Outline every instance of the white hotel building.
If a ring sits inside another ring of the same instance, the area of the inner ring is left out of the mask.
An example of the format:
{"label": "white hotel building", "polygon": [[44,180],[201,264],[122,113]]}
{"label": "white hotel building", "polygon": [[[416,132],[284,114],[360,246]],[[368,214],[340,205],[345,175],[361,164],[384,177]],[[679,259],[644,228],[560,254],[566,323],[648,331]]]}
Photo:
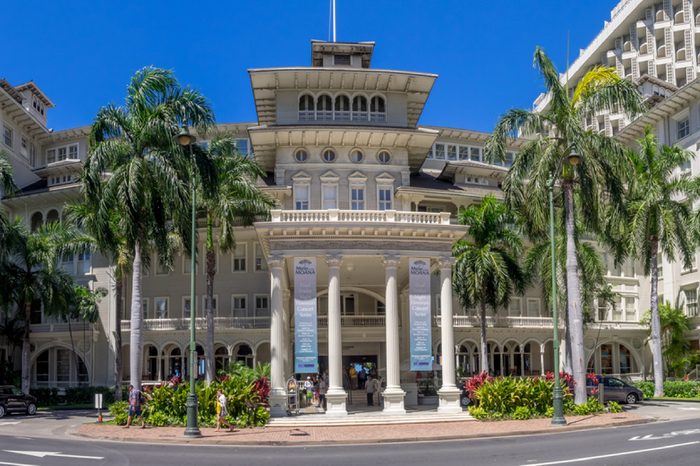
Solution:
{"label": "white hotel building", "polygon": [[[272,363],[273,411],[280,415],[284,410],[284,383],[294,372],[294,258],[317,258],[318,348],[320,366],[330,371],[329,410],[342,413],[365,400],[344,381],[343,372],[353,362],[375,366],[386,383],[384,410],[400,411],[420,403],[439,402],[425,395],[429,384],[438,388],[441,410],[458,410],[454,377],[478,372],[478,320],[474,309],[461,309],[451,292],[451,245],[465,234],[465,228],[456,224],[456,212],[491,193],[500,196],[499,182],[508,168],[483,162],[483,146],[488,134],[467,130],[419,125],[419,120],[437,75],[370,68],[374,43],[333,43],[313,41],[310,67],[254,69],[249,71],[258,122],[220,125],[239,137],[240,151],[253,155],[269,175],[259,183],[279,203],[268,221],[237,230],[237,250],[219,254],[215,282],[216,333],[215,350],[217,367],[234,360]],[[0,147],[10,153],[21,194],[2,200],[3,208],[33,227],[62,217],[65,204],[79,197],[78,174],[87,152],[87,127],[52,132],[47,128],[46,114],[53,104],[34,83],[16,86],[0,80]],[[109,294],[100,304],[100,321],[94,325],[73,325],[78,358],[73,357],[66,323],[53,321],[36,308],[32,314],[32,386],[108,385],[114,382],[114,353],[120,350],[128,367],[129,310],[117,310],[112,267],[102,256],[65,257],[62,265],[88,287],[109,289]],[[646,328],[638,323],[647,307],[649,284],[635,263],[617,267],[609,261],[608,278],[619,294],[618,306],[593,309],[585,331],[585,351],[593,371],[640,377],[652,370]],[[145,321],[143,380],[161,380],[187,365],[190,265],[183,255],[169,271],[154,261],[143,282],[143,310]],[[552,370],[552,318],[537,284],[488,319],[489,359],[496,374],[532,375]],[[436,362],[434,374],[409,371],[408,258],[428,258],[431,262],[432,344]],[[673,133],[663,132],[683,108],[689,109],[689,133],[681,140],[688,148],[700,140],[700,84],[689,84],[645,115],[671,143]],[[697,271],[681,271],[676,263],[664,265],[664,296],[670,300],[682,294],[688,312],[697,316]],[[198,273],[198,353],[203,357],[204,274],[200,263]],[[619,135],[631,141],[642,130],[636,122]],[[114,348],[117,315],[121,315],[122,348]],[[6,358],[11,349],[0,340],[0,356]],[[696,347],[700,322],[696,317],[693,333]],[[673,94],[675,88],[652,82]],[[518,140],[511,148],[514,157],[518,150]]]}

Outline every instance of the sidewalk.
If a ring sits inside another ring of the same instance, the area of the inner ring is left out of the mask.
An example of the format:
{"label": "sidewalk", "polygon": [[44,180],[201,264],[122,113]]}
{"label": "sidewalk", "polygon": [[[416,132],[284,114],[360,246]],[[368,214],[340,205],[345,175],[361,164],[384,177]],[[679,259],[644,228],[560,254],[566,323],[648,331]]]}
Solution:
{"label": "sidewalk", "polygon": [[184,427],[149,427],[145,429],[132,427],[128,429],[118,426],[99,424],[84,424],[71,434],[92,439],[130,442],[229,445],[243,446],[280,445],[349,444],[443,440],[507,436],[566,431],[637,424],[650,422],[650,419],[628,412],[590,416],[567,417],[567,426],[553,427],[550,419],[537,419],[525,421],[505,421],[485,422],[472,420],[448,423],[403,424],[381,425],[314,427],[269,427],[242,429],[235,432],[217,432],[212,428],[202,428],[202,438],[188,439],[183,436]]}

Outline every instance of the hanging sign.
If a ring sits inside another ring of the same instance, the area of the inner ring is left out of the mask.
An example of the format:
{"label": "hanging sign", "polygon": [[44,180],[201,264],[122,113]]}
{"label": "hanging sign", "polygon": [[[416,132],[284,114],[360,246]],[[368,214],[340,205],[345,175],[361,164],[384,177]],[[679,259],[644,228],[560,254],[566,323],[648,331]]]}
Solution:
{"label": "hanging sign", "polygon": [[428,371],[432,370],[431,309],[430,259],[412,258],[409,261],[409,308],[410,330],[409,334],[410,346],[410,371]]}
{"label": "hanging sign", "polygon": [[295,258],[294,267],[294,300],[295,358],[295,373],[318,373],[317,332],[316,265],[316,257],[308,258]]}

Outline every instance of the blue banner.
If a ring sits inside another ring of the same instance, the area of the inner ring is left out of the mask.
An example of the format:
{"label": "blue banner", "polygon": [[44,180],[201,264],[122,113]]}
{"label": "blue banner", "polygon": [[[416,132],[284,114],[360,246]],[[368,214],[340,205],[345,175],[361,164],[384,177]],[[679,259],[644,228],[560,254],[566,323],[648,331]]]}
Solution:
{"label": "blue banner", "polygon": [[318,373],[317,328],[316,269],[316,258],[295,258],[294,269],[294,318],[295,340],[295,373]]}
{"label": "blue banner", "polygon": [[431,371],[433,358],[432,353],[431,299],[430,266],[430,259],[413,259],[409,259],[409,309],[410,329],[409,333],[410,349],[410,371]]}

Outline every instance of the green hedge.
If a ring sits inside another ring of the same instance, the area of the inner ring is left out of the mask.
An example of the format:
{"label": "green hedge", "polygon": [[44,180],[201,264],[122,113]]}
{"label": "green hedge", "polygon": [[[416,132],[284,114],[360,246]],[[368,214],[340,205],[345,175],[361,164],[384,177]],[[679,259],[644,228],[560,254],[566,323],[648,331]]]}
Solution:
{"label": "green hedge", "polygon": [[[664,381],[664,396],[670,398],[700,398],[700,382],[696,381]],[[654,398],[654,381],[645,381],[633,384],[636,386],[642,391],[645,398]]]}
{"label": "green hedge", "polygon": [[37,398],[37,404],[41,407],[48,407],[62,405],[78,405],[82,404],[87,405],[94,405],[94,395],[97,393],[103,393],[103,406],[107,406],[114,402],[114,387],[101,387],[87,386],[85,387],[73,387],[64,389],[65,396],[59,396],[59,389],[55,388],[38,388],[30,389],[30,394]]}
{"label": "green hedge", "polygon": [[[260,366],[256,369],[251,369],[237,362],[226,372],[208,386],[202,381],[198,382],[195,388],[198,399],[198,421],[200,426],[216,426],[215,399],[217,390],[221,388],[227,397],[228,403],[229,420],[239,426],[263,426],[269,421],[268,401],[269,393],[269,365]],[[146,403],[142,410],[147,423],[154,426],[183,426],[186,422],[186,402],[189,391],[189,383],[167,383],[145,391]],[[110,412],[119,426],[126,423],[128,406],[127,402],[118,402],[110,406]]]}
{"label": "green hedge", "polygon": [[[469,408],[470,414],[477,419],[488,419],[492,420],[505,419],[525,420],[535,417],[553,417],[553,396],[554,382],[545,378],[534,377],[527,378],[498,377],[493,379],[488,378],[474,391],[473,396],[476,403]],[[603,412],[606,408],[594,398],[590,398],[585,405],[576,405],[566,384],[562,384],[564,395],[564,409],[566,415],[586,415]]]}

